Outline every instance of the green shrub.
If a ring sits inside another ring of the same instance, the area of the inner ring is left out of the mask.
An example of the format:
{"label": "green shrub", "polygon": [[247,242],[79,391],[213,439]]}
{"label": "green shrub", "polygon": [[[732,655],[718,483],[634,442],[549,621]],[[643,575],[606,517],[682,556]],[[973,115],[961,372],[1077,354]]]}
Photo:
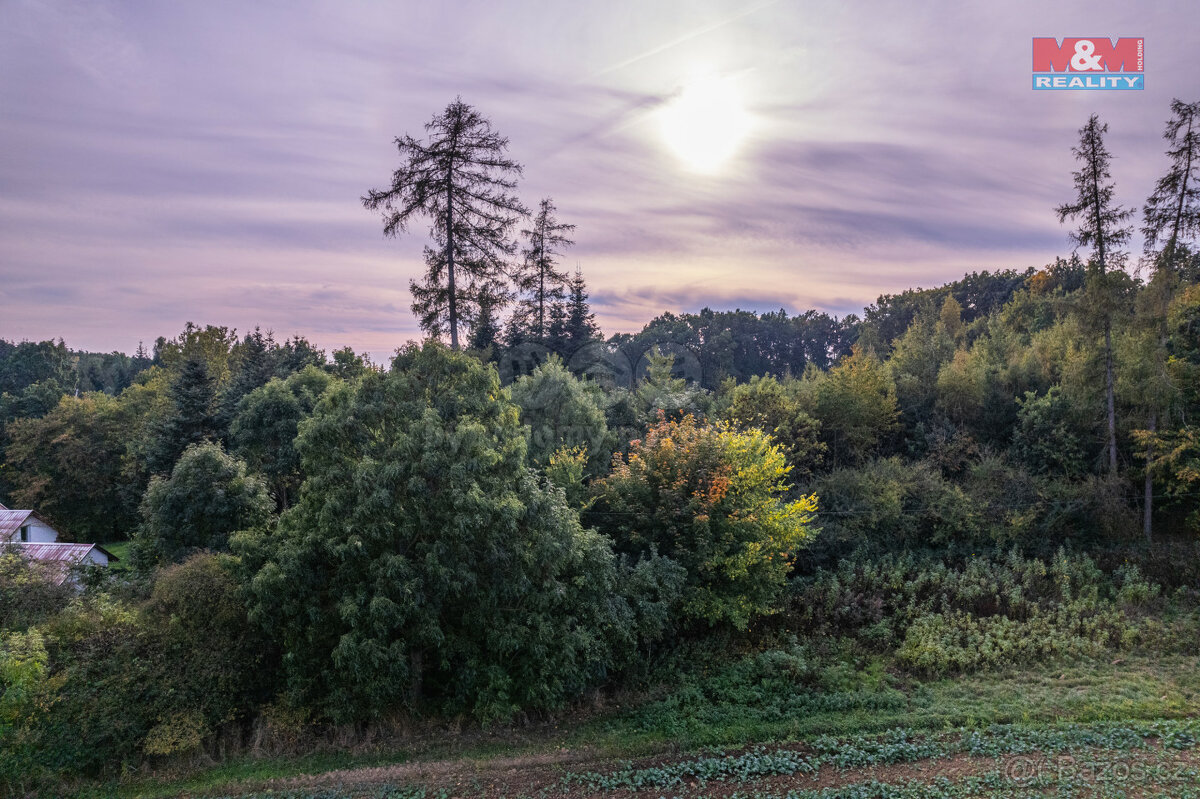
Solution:
{"label": "green shrub", "polygon": [[157,718],[170,706],[170,697],[166,694],[165,665],[162,653],[145,630],[137,612],[105,595],[79,599],[45,626],[52,667],[61,685],[48,713],[33,723],[31,733],[38,742],[38,764],[46,773],[64,776],[108,772],[140,762],[143,740]]}
{"label": "green shrub", "polygon": [[1186,600],[1166,622],[1146,611],[1164,611],[1161,587],[1144,580],[1135,566],[1127,566],[1108,576],[1088,557],[1060,552],[1048,561],[1023,557],[1015,551],[1003,557],[970,557],[959,563],[907,554],[843,561],[838,568],[793,582],[793,595],[785,622],[793,631],[819,640],[848,636],[870,651],[895,653],[901,665],[922,673],[941,674],[1117,650],[1144,649],[1166,652],[1194,652],[1198,619],[1195,600]]}
{"label": "green shrub", "polygon": [[147,755],[167,756],[194,753],[200,749],[204,739],[210,732],[205,726],[203,716],[194,710],[172,714],[158,723],[147,732],[143,747]]}
{"label": "green shrub", "polygon": [[9,547],[0,546],[0,631],[10,630],[23,631],[33,625],[41,623],[65,607],[74,596],[72,588],[68,585],[55,583],[47,568],[43,563],[25,558]]}
{"label": "green shrub", "polygon": [[661,418],[641,442],[635,442],[628,457],[615,459],[612,473],[596,485],[597,502],[586,518],[615,539],[619,548],[639,558],[656,553],[674,560],[686,569],[687,581],[682,611],[686,619],[712,624],[725,623],[744,630],[753,618],[773,612],[795,555],[814,535],[811,523],[817,500],[815,494],[790,501],[785,498],[787,467],[781,451],[762,430],[733,431],[726,425],[704,425],[689,415],[676,422]]}
{"label": "green shrub", "polygon": [[818,516],[826,544],[840,543],[846,546],[871,546],[884,551],[910,546],[924,546],[977,540],[982,523],[977,510],[963,490],[943,478],[940,470],[923,462],[908,465],[895,456],[872,461],[860,467],[840,469],[818,478],[810,487],[821,499],[821,510]]}
{"label": "green shrub", "polygon": [[1080,415],[1078,407],[1073,407],[1059,386],[1053,386],[1044,394],[1039,397],[1035,391],[1027,391],[1023,399],[1018,398],[1019,411],[1013,433],[1012,449],[1015,458],[1034,474],[1060,474],[1073,478],[1085,475],[1091,464],[1087,446],[1095,437],[1095,432]]}
{"label": "green shrub", "polygon": [[171,698],[170,719],[181,713],[197,715],[199,727],[214,732],[227,723],[249,718],[270,698],[276,688],[278,656],[268,637],[250,622],[243,592],[233,573],[237,563],[231,556],[199,553],[158,573],[144,611],[145,632],[163,661],[162,688]]}

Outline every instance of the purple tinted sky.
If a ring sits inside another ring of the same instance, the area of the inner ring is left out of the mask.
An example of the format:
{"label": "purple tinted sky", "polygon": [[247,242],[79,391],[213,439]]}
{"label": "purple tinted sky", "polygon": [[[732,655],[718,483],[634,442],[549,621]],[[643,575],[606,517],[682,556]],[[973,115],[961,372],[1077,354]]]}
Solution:
{"label": "purple tinted sky", "polygon": [[[926,2],[913,11],[896,2],[472,2],[468,3],[138,2],[0,0],[0,338],[63,337],[76,348],[132,351],[138,341],[176,334],[187,320],[304,334],[325,348],[347,345],[383,356],[419,332],[409,310],[408,280],[420,274],[424,224],[399,241],[382,238],[380,221],[357,202],[367,188],[385,184],[397,162],[392,137],[419,129],[456,94],[477,107],[512,141],[511,154],[527,166],[520,192],[527,205],[552,195],[563,219],[579,226],[567,264],[584,268],[604,331],[635,330],[657,313],[711,307],[859,312],[880,293],[943,282],[970,270],[1041,265],[1070,249],[1051,208],[1070,198],[1071,149],[1078,128],[1093,111],[1108,121],[1120,201],[1137,206],[1165,164],[1159,137],[1171,99],[1200,100],[1194,2]],[[734,80],[756,122],[751,137],[724,170],[704,177],[684,169],[662,143],[656,114],[698,69]],[[1032,36],[1146,36],[1147,89],[1142,92],[1034,92],[1029,88]]]}

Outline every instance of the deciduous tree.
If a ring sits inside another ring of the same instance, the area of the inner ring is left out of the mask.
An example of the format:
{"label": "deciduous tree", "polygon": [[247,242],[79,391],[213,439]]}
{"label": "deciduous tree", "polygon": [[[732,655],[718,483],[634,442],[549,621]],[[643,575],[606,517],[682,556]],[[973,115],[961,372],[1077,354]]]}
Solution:
{"label": "deciduous tree", "polygon": [[583,448],[589,472],[594,475],[604,470],[611,460],[613,443],[609,437],[603,409],[603,398],[596,386],[588,384],[571,374],[557,355],[551,355],[547,361],[536,368],[532,374],[516,379],[511,388],[513,401],[521,408],[521,422],[529,428],[529,461],[543,470],[549,465],[552,456],[561,449]]}
{"label": "deciduous tree", "polygon": [[227,454],[218,443],[207,442],[190,446],[179,460],[168,478],[157,476],[151,480],[141,507],[143,522],[134,543],[135,563],[143,569],[161,563],[181,560],[197,550],[227,550],[230,533],[265,524],[273,506],[265,484],[259,477],[248,474],[244,462]]}
{"label": "deciduous tree", "polygon": [[737,432],[723,425],[703,425],[690,415],[678,420],[662,420],[634,445],[627,457],[614,460],[614,472],[598,484],[598,501],[587,517],[612,534],[622,549],[644,556],[653,553],[676,561],[687,570],[687,585],[682,611],[689,619],[746,628],[754,617],[771,612],[790,570],[794,554],[812,538],[816,496],[785,501],[787,467],[783,453],[762,430]]}
{"label": "deciduous tree", "polygon": [[277,531],[238,541],[251,577],[252,615],[281,642],[290,693],[338,720],[376,718],[400,708],[469,711],[486,718],[508,716],[520,708],[551,708],[584,688],[612,663],[612,643],[630,637],[635,614],[619,596],[613,553],[602,535],[584,530],[560,491],[544,484],[525,464],[526,443],[517,408],[504,397],[495,368],[433,342],[401,350],[388,374],[367,373],[359,382],[334,387],[301,432],[298,445],[307,477],[297,504],[281,517]]}

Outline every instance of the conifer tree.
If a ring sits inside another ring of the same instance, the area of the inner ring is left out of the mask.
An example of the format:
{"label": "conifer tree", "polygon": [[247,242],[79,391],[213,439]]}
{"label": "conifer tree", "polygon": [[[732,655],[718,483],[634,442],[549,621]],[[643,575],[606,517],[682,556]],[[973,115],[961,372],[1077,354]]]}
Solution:
{"label": "conifer tree", "polygon": [[570,282],[564,335],[567,352],[572,354],[588,343],[600,337],[600,332],[588,303],[588,294],[585,281],[581,271],[577,268]]}
{"label": "conifer tree", "polygon": [[274,371],[270,352],[274,347],[274,342],[270,333],[264,334],[257,328],[251,333],[247,333],[239,343],[234,345],[231,355],[232,366],[230,378],[221,393],[220,404],[220,421],[222,429],[227,430],[237,412],[237,407],[242,398],[272,379]]}
{"label": "conifer tree", "polygon": [[1158,242],[1163,244],[1161,255],[1165,268],[1171,270],[1175,268],[1179,244],[1200,235],[1200,102],[1186,104],[1176,99],[1171,104],[1173,116],[1168,122],[1163,136],[1170,144],[1166,153],[1171,161],[1169,170],[1157,183],[1143,210],[1145,246],[1147,254],[1153,254]]}
{"label": "conifer tree", "polygon": [[[1154,436],[1162,414],[1161,395],[1169,392],[1166,364],[1167,336],[1167,312],[1176,291],[1180,245],[1200,233],[1200,102],[1186,104],[1176,99],[1171,103],[1172,117],[1167,123],[1163,136],[1169,143],[1167,154],[1171,164],[1168,171],[1157,183],[1143,209],[1143,229],[1145,253],[1155,264],[1148,289],[1150,323],[1154,328],[1158,344],[1154,352],[1154,383],[1147,427],[1148,432],[1144,481],[1143,532],[1148,540],[1152,535]],[[1161,242],[1162,250],[1156,249]]]}
{"label": "conifer tree", "polygon": [[529,228],[521,231],[526,243],[523,263],[516,275],[516,289],[523,295],[515,314],[529,339],[543,343],[547,340],[555,307],[563,303],[568,279],[566,273],[558,269],[557,258],[563,249],[574,244],[567,236],[576,226],[559,222],[555,215],[557,210],[550,198],[543,198]]}
{"label": "conifer tree", "polygon": [[155,474],[169,474],[179,457],[188,446],[210,440],[219,440],[221,430],[215,405],[216,381],[209,371],[206,361],[199,357],[188,357],[182,363],[178,374],[171,384],[169,392],[174,411],[164,418],[155,431],[155,440],[147,455],[149,471]]}
{"label": "conifer tree", "polygon": [[1117,467],[1115,392],[1112,335],[1113,300],[1109,277],[1109,268],[1116,265],[1121,256],[1118,248],[1129,240],[1132,229],[1126,224],[1132,212],[1114,203],[1114,187],[1109,167],[1111,156],[1102,140],[1109,127],[1093,114],[1079,132],[1081,141],[1071,150],[1081,168],[1073,173],[1076,196],[1075,201],[1059,206],[1056,210],[1060,222],[1077,218],[1080,226],[1070,236],[1077,247],[1093,247],[1094,255],[1089,284],[1093,311],[1099,315],[1104,339],[1106,412],[1108,434],[1107,453],[1110,472],[1116,473]]}
{"label": "conifer tree", "polygon": [[479,352],[494,352],[499,340],[500,328],[494,312],[498,302],[495,298],[488,296],[483,296],[480,301],[478,314],[472,326],[468,347]]}
{"label": "conifer tree", "polygon": [[509,140],[494,131],[490,122],[459,97],[425,126],[429,138],[422,142],[408,135],[395,139],[402,161],[388,188],[371,190],[361,199],[367,210],[382,210],[386,237],[405,231],[413,215],[429,216],[434,246],[425,248],[427,272],[422,283],[410,282],[414,300],[412,308],[424,330],[434,337],[448,331],[452,348],[459,349],[459,327],[473,315],[482,295],[500,283],[516,246],[509,237],[518,220],[527,212],[512,193],[523,167],[506,155]]}
{"label": "conifer tree", "polygon": [[557,301],[549,310],[545,342],[547,349],[564,357],[569,357],[571,351],[568,346],[567,333],[567,309],[565,304]]}

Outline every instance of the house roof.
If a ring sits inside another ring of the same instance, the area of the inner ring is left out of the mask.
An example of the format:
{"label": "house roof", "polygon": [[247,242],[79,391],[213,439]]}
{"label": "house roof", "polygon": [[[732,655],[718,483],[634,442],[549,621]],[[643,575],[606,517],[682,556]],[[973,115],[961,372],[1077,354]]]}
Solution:
{"label": "house roof", "polygon": [[31,510],[11,510],[0,506],[0,540],[6,540],[24,524],[27,518],[35,513]]}
{"label": "house roof", "polygon": [[54,582],[59,585],[67,578],[70,568],[85,561],[89,553],[94,549],[104,553],[110,561],[120,560],[100,546],[93,544],[61,543],[11,543],[7,546],[13,547],[23,556],[35,561],[45,564]]}

